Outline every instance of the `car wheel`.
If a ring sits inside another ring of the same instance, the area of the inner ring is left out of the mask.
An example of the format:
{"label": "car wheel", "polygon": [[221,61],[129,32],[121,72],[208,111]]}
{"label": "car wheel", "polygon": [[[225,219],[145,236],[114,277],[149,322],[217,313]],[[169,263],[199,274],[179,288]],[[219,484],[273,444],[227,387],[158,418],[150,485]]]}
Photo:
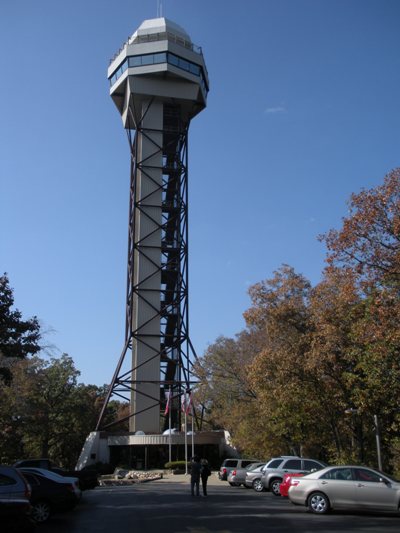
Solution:
{"label": "car wheel", "polygon": [[233,486],[237,487],[240,486],[240,483],[233,482],[229,482],[230,485]]}
{"label": "car wheel", "polygon": [[261,479],[255,479],[252,484],[253,489],[257,492],[261,492],[264,491],[264,486]]}
{"label": "car wheel", "polygon": [[308,504],[308,509],[312,512],[318,514],[324,514],[328,512],[330,508],[329,500],[325,494],[319,492],[315,492],[309,496],[307,504]]}
{"label": "car wheel", "polygon": [[270,483],[269,488],[273,495],[277,496],[281,496],[280,491],[280,485],[282,481],[281,479],[277,478],[275,479],[273,479]]}
{"label": "car wheel", "polygon": [[44,501],[40,501],[33,504],[32,505],[32,517],[35,522],[40,523],[46,522],[50,517],[51,511],[51,509],[50,504]]}

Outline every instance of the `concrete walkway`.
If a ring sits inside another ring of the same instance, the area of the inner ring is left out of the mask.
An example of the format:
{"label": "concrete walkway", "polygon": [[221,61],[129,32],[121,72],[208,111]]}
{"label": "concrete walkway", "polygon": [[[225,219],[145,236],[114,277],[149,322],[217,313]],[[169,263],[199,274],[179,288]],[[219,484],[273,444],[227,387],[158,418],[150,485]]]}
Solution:
{"label": "concrete walkway", "polygon": [[[158,479],[153,481],[153,483],[166,483],[170,482],[177,483],[190,483],[190,474],[186,475],[187,474],[179,474],[175,475],[171,473],[164,472],[162,479]],[[208,485],[213,485],[228,486],[228,482],[219,480],[217,472],[212,472],[211,476],[208,479]]]}

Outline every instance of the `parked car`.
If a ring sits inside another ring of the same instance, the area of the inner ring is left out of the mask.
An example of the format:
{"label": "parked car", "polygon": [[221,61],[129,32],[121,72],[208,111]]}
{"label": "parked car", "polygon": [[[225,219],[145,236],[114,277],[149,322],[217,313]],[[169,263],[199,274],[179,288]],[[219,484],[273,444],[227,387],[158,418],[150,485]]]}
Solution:
{"label": "parked car", "polygon": [[42,468],[26,467],[18,468],[24,475],[27,473],[36,473],[48,478],[59,483],[63,483],[67,482],[72,484],[77,501],[81,500],[82,492],[79,485],[79,479],[75,477],[62,476],[52,471],[47,470]]}
{"label": "parked car", "polygon": [[331,466],[297,479],[292,479],[289,489],[289,500],[296,505],[305,505],[312,512],[318,514],[325,514],[331,509],[352,509],[360,511],[366,510],[391,511],[398,512],[400,504],[400,482],[388,475],[364,466],[349,465],[351,466]]}
{"label": "parked car", "polygon": [[231,470],[239,468],[244,468],[250,464],[255,463],[261,462],[257,459],[245,459],[233,458],[229,458],[224,460],[219,470],[218,475],[219,479],[226,481],[229,474]]}
{"label": "parked car", "polygon": [[33,472],[26,469],[21,469],[21,471],[31,487],[31,494],[30,501],[32,508],[32,518],[38,523],[46,522],[50,517],[54,513],[67,511],[73,509],[76,505],[78,501],[73,483],[60,476],[61,481],[54,480],[49,477],[37,472]]}
{"label": "parked car", "polygon": [[251,471],[247,471],[245,480],[244,485],[247,488],[252,488],[258,492],[262,492],[264,489],[261,480],[263,470],[268,463],[264,463],[263,465]]}
{"label": "parked car", "polygon": [[306,474],[300,473],[285,473],[282,481],[279,487],[280,491],[280,495],[283,497],[288,497],[288,491],[291,483],[291,479],[294,477],[301,477],[305,475]]}
{"label": "parked car", "polygon": [[261,479],[264,489],[270,491],[276,496],[280,496],[280,489],[279,487],[283,479],[284,473],[299,473],[308,474],[314,470],[319,470],[327,466],[325,463],[313,459],[309,459],[296,456],[283,456],[271,459],[263,470],[263,473]]}
{"label": "parked car", "polygon": [[249,472],[259,469],[265,465],[265,461],[260,463],[252,463],[248,465],[244,468],[235,468],[229,472],[227,480],[231,486],[236,486],[245,485],[246,475]]}
{"label": "parked car", "polygon": [[1,529],[5,528],[7,530],[33,531],[34,525],[30,517],[31,507],[30,501],[31,493],[31,488],[22,474],[16,469],[10,466],[0,465],[0,519]]}
{"label": "parked car", "polygon": [[68,470],[55,465],[50,459],[27,459],[17,461],[13,466],[17,468],[24,467],[30,467],[43,468],[54,472],[62,476],[71,477],[76,477],[79,479],[79,483],[81,490],[92,489],[99,485],[97,471],[91,467],[87,467],[81,470]]}
{"label": "parked car", "polygon": [[351,466],[334,466],[328,467],[300,478],[292,478],[289,490],[289,498],[294,504],[303,505],[316,514],[325,514],[331,509],[345,509],[391,511],[398,512],[400,504],[400,482],[389,476],[380,472],[366,467],[350,465]]}

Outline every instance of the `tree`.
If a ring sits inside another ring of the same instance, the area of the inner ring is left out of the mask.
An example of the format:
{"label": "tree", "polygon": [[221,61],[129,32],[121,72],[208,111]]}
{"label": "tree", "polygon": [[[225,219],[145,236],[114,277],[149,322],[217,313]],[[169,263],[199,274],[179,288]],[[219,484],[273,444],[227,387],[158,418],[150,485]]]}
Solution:
{"label": "tree", "polygon": [[[348,387],[357,416],[358,424],[364,427],[363,437],[374,434],[373,417],[377,414],[381,425],[383,449],[387,468],[400,468],[400,462],[394,463],[393,444],[399,436],[399,417],[398,406],[400,399],[400,297],[400,169],[396,168],[386,176],[382,185],[370,190],[365,190],[351,196],[349,216],[343,219],[343,224],[341,230],[332,230],[324,236],[328,249],[328,271],[341,269],[351,273],[358,290],[359,300],[357,307],[357,317],[353,315],[349,332],[349,340],[348,359],[352,359],[352,371],[347,373]],[[343,329],[343,317],[341,323]]]}
{"label": "tree", "polygon": [[41,348],[39,342],[41,338],[40,327],[37,317],[34,317],[28,320],[23,320],[21,312],[17,309],[12,309],[14,302],[13,290],[9,287],[9,279],[5,273],[0,279],[0,376],[6,383],[10,383],[12,377],[12,373],[10,369],[10,362],[5,359],[11,360],[15,358],[23,359],[29,355],[34,355],[39,352]]}
{"label": "tree", "polygon": [[382,185],[350,196],[349,213],[340,229],[329,231],[322,239],[328,244],[327,265],[323,272],[321,281],[314,287],[291,267],[284,265],[270,278],[250,287],[251,306],[244,314],[247,329],[234,339],[221,338],[209,348],[201,362],[201,389],[209,408],[209,422],[230,429],[235,444],[256,456],[267,456],[273,453],[300,452],[314,454],[333,462],[358,461],[376,464],[375,432],[374,419],[377,415],[380,425],[384,468],[400,473],[400,310],[400,169],[395,169],[386,176]]}
{"label": "tree", "polygon": [[[74,469],[86,438],[96,425],[105,394],[106,386],[100,387],[78,383],[79,372],[70,356],[64,354],[59,358],[51,358],[48,362],[37,357],[15,361],[13,365],[13,381],[7,386],[0,382],[0,462],[11,463],[24,457],[43,457],[52,459],[56,464]],[[111,409],[116,412],[125,408],[125,404],[115,401],[110,403],[106,413],[106,420]]]}
{"label": "tree", "polygon": [[312,448],[313,443],[310,437],[313,433],[313,426],[315,422],[309,414],[315,412],[315,377],[305,371],[305,362],[309,348],[312,331],[312,323],[310,319],[309,304],[311,285],[302,275],[296,273],[292,267],[285,265],[275,272],[273,277],[251,287],[249,291],[252,301],[252,307],[244,313],[247,325],[251,331],[263,332],[263,346],[254,359],[250,369],[250,379],[258,397],[259,413],[264,421],[264,440],[266,444],[263,451],[265,455],[274,451],[269,443],[274,443],[275,453],[299,453],[305,450],[305,444]]}
{"label": "tree", "polygon": [[222,427],[228,430],[235,438],[237,445],[243,449],[243,439],[246,434],[245,428],[249,428],[249,422],[253,419],[252,412],[255,394],[250,385],[248,378],[248,367],[254,356],[255,346],[249,340],[248,332],[242,332],[234,339],[223,337],[219,337],[214,344],[210,345],[204,355],[196,364],[195,371],[200,382],[195,391],[196,403],[205,405],[206,411],[205,424],[212,427],[213,429]]}
{"label": "tree", "polygon": [[369,190],[364,190],[357,194],[352,194],[349,203],[349,216],[343,219],[343,224],[341,230],[332,230],[320,238],[326,242],[328,250],[328,264],[332,265],[349,267],[356,271],[360,281],[365,286],[395,286],[399,289],[400,279],[400,167],[392,171],[385,177],[382,185]]}
{"label": "tree", "polygon": [[[362,438],[359,427],[351,417],[346,416],[346,411],[356,408],[354,394],[354,380],[358,371],[353,332],[354,325],[363,316],[363,312],[354,274],[351,269],[331,268],[325,270],[323,280],[312,290],[310,298],[310,313],[313,323],[313,332],[309,349],[305,363],[305,371],[315,378],[320,417],[317,424],[325,426],[328,437],[325,445],[329,456],[335,461],[364,460]],[[353,441],[358,443],[358,457],[354,457]]]}
{"label": "tree", "polygon": [[39,457],[52,458],[57,455],[56,450],[60,442],[73,438],[74,423],[73,419],[76,396],[75,391],[79,372],[75,369],[72,359],[64,353],[60,359],[51,358],[49,362],[36,358],[26,361],[14,367],[14,376],[12,391],[15,396],[15,402],[13,413],[21,421],[23,437],[24,454]]}

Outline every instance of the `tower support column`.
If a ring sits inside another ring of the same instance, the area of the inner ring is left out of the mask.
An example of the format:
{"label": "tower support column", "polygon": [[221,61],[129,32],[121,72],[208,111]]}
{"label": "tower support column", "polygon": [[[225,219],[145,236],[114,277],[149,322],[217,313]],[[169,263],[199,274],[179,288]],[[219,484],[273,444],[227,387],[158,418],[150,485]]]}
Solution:
{"label": "tower support column", "polygon": [[141,113],[140,126],[136,141],[136,173],[134,177],[136,184],[134,193],[135,201],[134,242],[132,304],[133,308],[131,329],[133,337],[132,348],[132,380],[134,384],[131,395],[131,410],[136,416],[130,418],[130,431],[135,432],[139,430],[149,433],[158,433],[160,426],[160,411],[159,407],[160,395],[160,303],[161,267],[162,181],[163,105],[161,101],[148,99],[141,102]]}

